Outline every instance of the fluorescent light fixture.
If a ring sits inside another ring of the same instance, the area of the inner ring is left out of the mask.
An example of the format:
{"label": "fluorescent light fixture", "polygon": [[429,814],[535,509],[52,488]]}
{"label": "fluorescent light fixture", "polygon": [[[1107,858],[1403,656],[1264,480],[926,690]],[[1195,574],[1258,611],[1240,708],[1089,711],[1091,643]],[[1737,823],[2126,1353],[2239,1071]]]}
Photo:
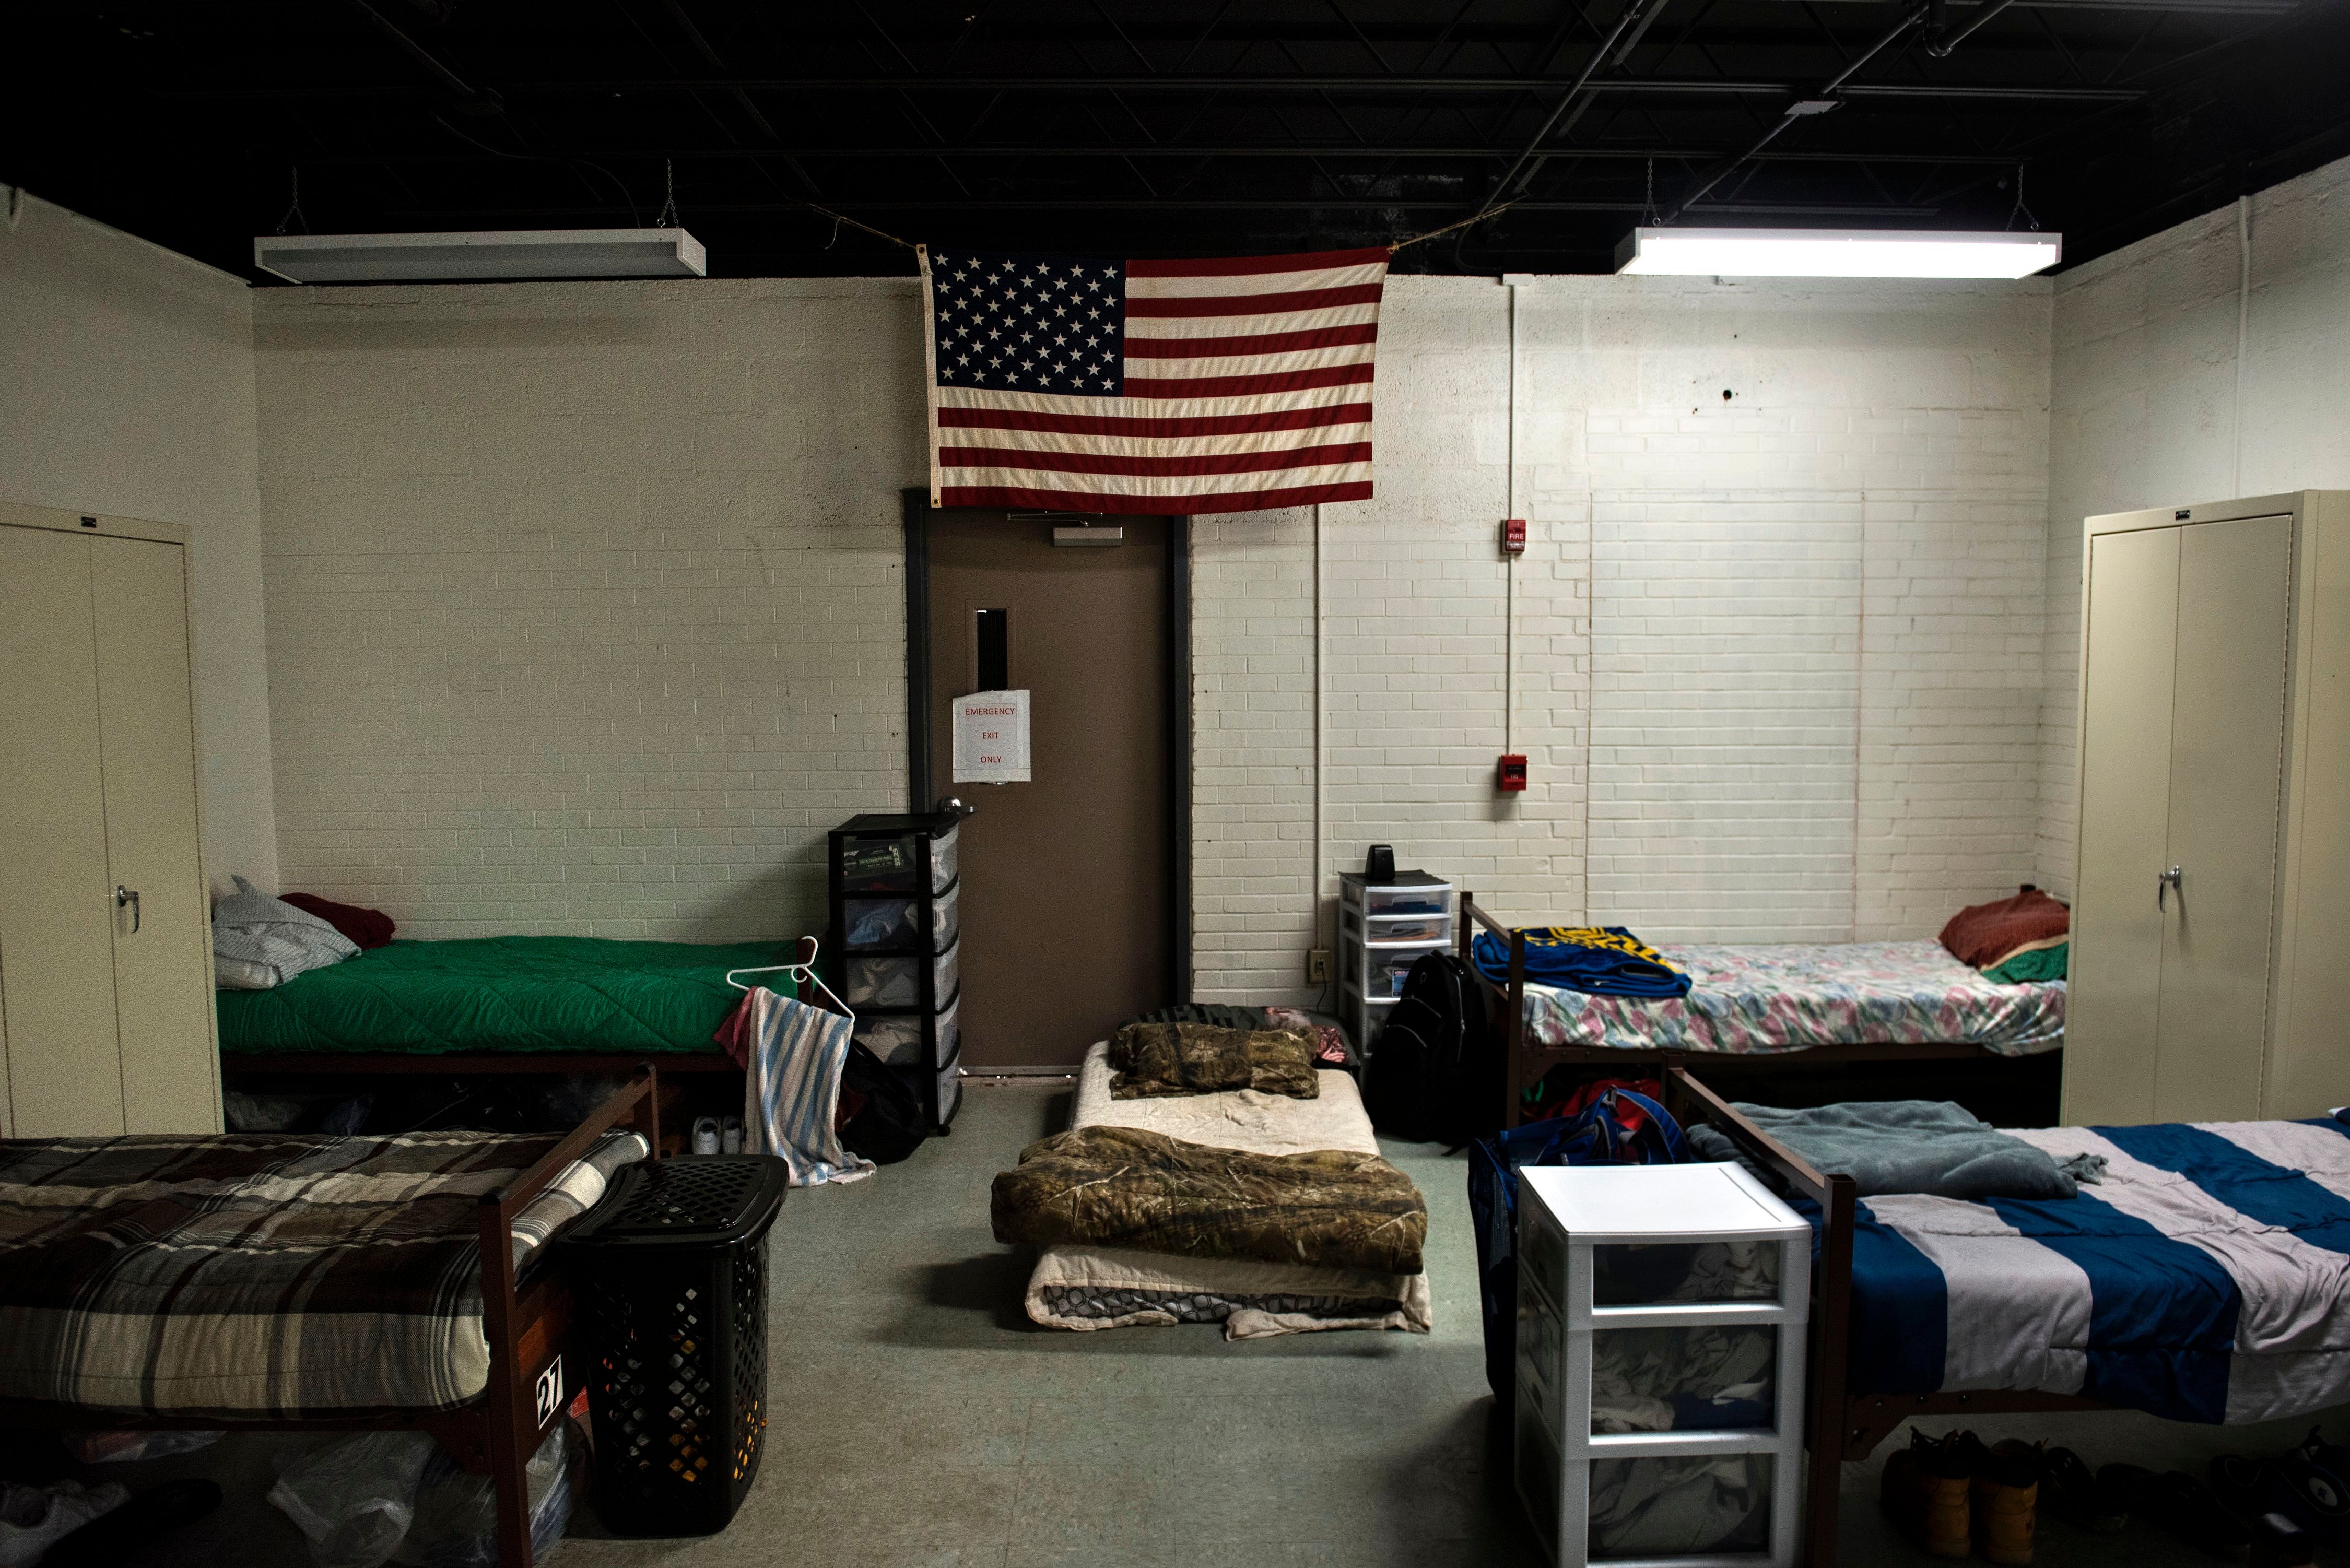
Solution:
{"label": "fluorescent light fixture", "polygon": [[2022,278],[2054,265],[2062,258],[2062,235],[2043,233],[1686,228],[1640,227],[1629,234],[1617,248],[1618,274],[1814,277]]}
{"label": "fluorescent light fixture", "polygon": [[706,275],[704,247],[682,228],[256,236],[253,244],[255,267],[299,284]]}

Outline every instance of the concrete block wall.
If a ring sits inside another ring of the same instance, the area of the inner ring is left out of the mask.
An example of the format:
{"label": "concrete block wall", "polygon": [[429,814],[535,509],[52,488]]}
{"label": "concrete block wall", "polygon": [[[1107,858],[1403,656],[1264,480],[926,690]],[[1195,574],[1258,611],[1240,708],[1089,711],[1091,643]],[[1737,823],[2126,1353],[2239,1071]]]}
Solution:
{"label": "concrete block wall", "polygon": [[284,885],[388,909],[417,938],[533,932],[697,939],[769,936],[823,924],[823,831],[854,811],[902,805],[905,775],[901,489],[924,474],[918,310],[910,281],[830,280],[269,291],[256,296],[262,514],[278,826]]}
{"label": "concrete block wall", "polygon": [[2046,587],[2046,640],[2036,854],[2038,881],[2068,891],[2073,875],[2083,518],[2106,513],[2350,484],[2350,159],[2257,193],[2241,225],[2233,206],[2205,214],[2062,275],[2056,281]]}
{"label": "concrete block wall", "polygon": [[[1378,365],[1378,496],[1322,512],[1322,823],[1317,925],[1292,892],[1313,870],[1312,717],[1281,684],[1313,655],[1314,516],[1291,513],[1195,524],[1199,995],[1238,1002],[1313,1000],[1302,979],[1305,948],[1333,940],[1336,877],[1375,842],[1473,888],[1487,907],[1515,921],[1606,919],[1667,940],[1860,940],[1930,936],[1960,904],[2004,894],[2031,875],[2042,701],[2049,284],[1723,285],[1708,280],[1544,278],[1519,296],[1515,504],[1533,536],[1508,585],[1494,535],[1511,504],[1509,293],[1490,279],[1391,279]],[[1504,740],[1504,596],[1515,606],[1509,747],[1530,755],[1533,788],[1499,797],[1490,780]],[[1244,778],[1249,800],[1211,810],[1213,790]]]}
{"label": "concrete block wall", "polygon": [[[2049,295],[2047,285],[1727,286],[1705,280],[1546,279],[1520,298],[1513,504],[1508,292],[1491,280],[1399,277],[1391,286],[1378,362],[1378,496],[1321,512],[1305,511],[1200,518],[1192,530],[1196,995],[1303,1002],[1305,950],[1330,940],[1336,876],[1375,841],[1461,880],[1512,920],[1607,918],[1664,938],[1915,936],[2029,875],[2042,688]],[[918,318],[908,282],[773,281],[267,292],[256,300],[263,516],[283,881],[389,909],[419,937],[533,930],[710,939],[803,929],[821,920],[823,829],[904,797],[900,489],[924,478]],[[1533,788],[1497,796],[1492,769],[1505,748],[1530,755]],[[1513,507],[1532,523],[1528,554],[1505,569],[1495,530]]]}

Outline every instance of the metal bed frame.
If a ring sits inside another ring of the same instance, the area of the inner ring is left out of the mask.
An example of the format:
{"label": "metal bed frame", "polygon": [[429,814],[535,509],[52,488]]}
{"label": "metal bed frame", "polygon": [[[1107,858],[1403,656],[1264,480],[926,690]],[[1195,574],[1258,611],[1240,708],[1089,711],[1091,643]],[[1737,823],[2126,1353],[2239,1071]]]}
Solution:
{"label": "metal bed frame", "polygon": [[[1514,1127],[1523,1120],[1523,1096],[1553,1065],[1601,1066],[1625,1070],[1648,1065],[1654,1070],[1706,1064],[1734,1067],[1738,1073],[1815,1075],[1854,1066],[1900,1065],[1939,1062],[1970,1064],[2037,1064],[2054,1053],[2010,1059],[1965,1043],[1878,1044],[1813,1046],[1780,1053],[1742,1054],[1581,1045],[1552,1045],[1528,1037],[1525,1023],[1525,943],[1523,935],[1477,905],[1473,893],[1463,890],[1455,933],[1456,950],[1487,1002],[1490,1021],[1502,1044],[1506,1070],[1501,1127]],[[1480,927],[1509,943],[1510,957],[1506,981],[1495,981],[1478,969],[1471,949]]]}
{"label": "metal bed frame", "polygon": [[1856,1185],[1848,1174],[1824,1175],[1736,1111],[1684,1066],[1668,1064],[1662,1070],[1666,1107],[1684,1127],[1702,1120],[1732,1140],[1750,1161],[1778,1177],[1789,1191],[1817,1205],[1821,1215],[1814,1257],[1806,1391],[1806,1528],[1804,1561],[1814,1568],[1835,1568],[1842,1463],[1865,1459],[1902,1423],[1919,1417],[2103,1410],[2112,1407],[2075,1397],[2026,1391],[1986,1390],[1888,1396],[1847,1387],[1846,1344],[1851,1305]]}
{"label": "metal bed frame", "polygon": [[[504,1187],[483,1194],[477,1203],[484,1333],[491,1351],[488,1386],[473,1402],[447,1412],[392,1407],[293,1418],[257,1417],[238,1413],[156,1416],[40,1401],[0,1400],[0,1428],[57,1430],[88,1428],[140,1430],[314,1431],[417,1430],[429,1433],[469,1472],[491,1477],[496,1501],[496,1539],[500,1568],[532,1568],[526,1464],[571,1401],[556,1365],[570,1347],[577,1303],[570,1278],[561,1267],[543,1266],[518,1287],[509,1239],[515,1216],[604,1133],[625,1120],[639,1123],[659,1158],[658,1073],[652,1064],[637,1061],[633,1080],[569,1131],[551,1150]],[[557,1374],[553,1398],[539,1397],[539,1381],[550,1372]]]}

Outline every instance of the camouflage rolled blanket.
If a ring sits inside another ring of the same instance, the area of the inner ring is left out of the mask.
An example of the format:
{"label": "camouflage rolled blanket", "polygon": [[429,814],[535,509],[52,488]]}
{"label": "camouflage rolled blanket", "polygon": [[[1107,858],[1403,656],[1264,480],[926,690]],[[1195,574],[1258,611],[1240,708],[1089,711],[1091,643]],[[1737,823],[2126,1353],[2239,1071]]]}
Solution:
{"label": "camouflage rolled blanket", "polygon": [[1191,1095],[1248,1089],[1301,1098],[1318,1097],[1319,1086],[1314,1059],[1316,1044],[1304,1033],[1292,1030],[1238,1030],[1197,1023],[1131,1023],[1120,1027],[1107,1043],[1113,1099]]}
{"label": "camouflage rolled blanket", "polygon": [[1118,1248],[1200,1258],[1241,1259],[1411,1275],[1421,1272],[1427,1218],[1424,1199],[1407,1176],[1377,1155],[1335,1149],[1277,1157],[1185,1142],[1138,1128],[1096,1125],[1055,1135],[1024,1148],[1018,1167],[998,1174],[993,1185],[992,1217],[995,1238],[1003,1242]]}

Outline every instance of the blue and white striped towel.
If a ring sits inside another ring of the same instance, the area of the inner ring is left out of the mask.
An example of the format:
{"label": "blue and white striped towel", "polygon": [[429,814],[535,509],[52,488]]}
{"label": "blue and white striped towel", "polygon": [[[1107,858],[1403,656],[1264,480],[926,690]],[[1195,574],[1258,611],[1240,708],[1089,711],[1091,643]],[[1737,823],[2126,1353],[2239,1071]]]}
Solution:
{"label": "blue and white striped towel", "polygon": [[772,1154],[786,1160],[794,1187],[855,1180],[874,1173],[875,1164],[844,1148],[834,1128],[843,1070],[852,1036],[849,1019],[760,987],[753,992],[754,1044],[747,1073],[744,1118],[746,1152]]}
{"label": "blue and white striped towel", "polygon": [[2109,1161],[2104,1179],[2072,1199],[1965,1201],[1924,1196],[1874,1196],[1857,1204],[1850,1366],[1854,1391],[1888,1394],[1972,1389],[2033,1390],[2077,1395],[2177,1419],[2231,1424],[2297,1417],[2350,1401],[2350,1127],[2325,1120],[2054,1128],[2014,1133],[2060,1160],[2085,1152]]}

